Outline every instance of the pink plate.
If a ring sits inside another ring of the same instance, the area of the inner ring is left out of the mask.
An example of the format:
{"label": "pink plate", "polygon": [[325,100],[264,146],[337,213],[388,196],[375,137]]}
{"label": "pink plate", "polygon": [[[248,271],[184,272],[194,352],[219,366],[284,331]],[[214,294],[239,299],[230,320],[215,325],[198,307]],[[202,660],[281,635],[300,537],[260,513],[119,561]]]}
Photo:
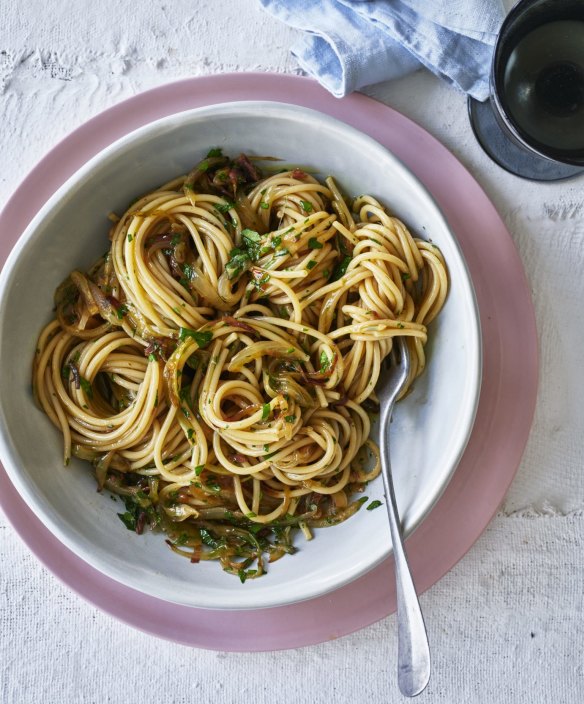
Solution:
{"label": "pink plate", "polygon": [[[229,74],[181,81],[145,92],[109,109],[84,124],[53,149],[24,180],[0,216],[0,262],[4,261],[16,240],[45,201],[87,160],[122,135],[163,116],[201,106],[237,100],[268,100],[294,103],[325,112],[358,128],[389,148],[414,172],[434,196],[458,238],[470,270],[479,304],[483,341],[483,382],[476,422],[467,449],[447,489],[426,519],[407,541],[408,554],[419,593],[431,587],[467,552],[491,520],[517,470],[529,433],[536,401],[538,362],[534,312],[522,265],[507,229],[480,186],[451,153],[421,127],[394,110],[358,93],[338,101],[310,79],[272,74]],[[230,651],[258,651],[297,647],[329,640],[358,630],[388,615],[396,608],[392,558],[359,579],[327,595],[301,603],[271,609],[229,612],[187,608],[144,595],[104,576],[70,552],[30,512],[0,466],[0,506],[25,543],[56,576],[95,606],[127,623],[155,635],[193,646]]]}

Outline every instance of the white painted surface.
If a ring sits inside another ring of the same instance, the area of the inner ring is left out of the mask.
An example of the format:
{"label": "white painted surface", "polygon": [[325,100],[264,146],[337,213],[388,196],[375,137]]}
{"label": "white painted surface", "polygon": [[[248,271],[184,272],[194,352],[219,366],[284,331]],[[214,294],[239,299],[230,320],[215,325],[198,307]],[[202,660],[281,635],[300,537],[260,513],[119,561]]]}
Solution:
{"label": "white painted surface", "polygon": [[[584,375],[582,371],[584,328],[584,177],[565,183],[546,185],[523,182],[495,167],[476,145],[467,121],[464,97],[423,72],[368,92],[410,116],[446,144],[475,174],[507,222],[525,264],[536,307],[541,349],[541,384],[535,422],[520,471],[496,519],[464,560],[422,598],[433,650],[434,670],[430,686],[418,701],[441,704],[510,702],[572,704],[584,701],[583,575],[584,483]],[[157,702],[399,702],[394,676],[395,622],[393,617],[352,636],[319,646],[283,653],[240,655],[196,651],[148,637],[95,610],[61,585],[25,549],[4,518],[0,517],[0,700],[2,704],[124,702],[146,704]],[[137,92],[174,79],[231,70],[295,71],[286,51],[294,34],[259,11],[254,1],[180,0],[143,4],[115,1],[62,3],[57,0],[0,0],[0,199],[3,203],[38,159],[72,129],[110,105]]]}

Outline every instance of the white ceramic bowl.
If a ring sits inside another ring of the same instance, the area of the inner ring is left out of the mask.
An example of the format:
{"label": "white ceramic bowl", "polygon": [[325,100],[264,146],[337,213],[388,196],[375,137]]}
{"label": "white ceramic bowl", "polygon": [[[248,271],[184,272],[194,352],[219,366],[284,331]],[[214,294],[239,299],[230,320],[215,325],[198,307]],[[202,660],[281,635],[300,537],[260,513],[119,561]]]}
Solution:
{"label": "white ceramic bowl", "polygon": [[[54,289],[73,268],[86,268],[107,248],[108,212],[122,212],[133,198],[188,170],[213,146],[221,146],[227,154],[249,153],[277,155],[287,162],[316,167],[323,176],[333,173],[348,194],[370,193],[383,201],[418,235],[432,239],[444,252],[452,284],[445,308],[430,329],[427,369],[408,398],[397,406],[392,425],[392,455],[398,504],[408,533],[422,521],[446,486],[468,441],[478,401],[481,372],[481,350],[478,314],[471,282],[456,240],[431,196],[409,171],[379,143],[333,118],[301,107],[272,102],[240,102],[191,110],[154,122],[117,141],[86,164],[47,202],[17,243],[0,276],[0,453],[6,472],[31,509],[68,548],[103,573],[139,591],[177,603],[199,607],[244,609],[282,605],[318,596],[360,576],[389,555],[391,549],[385,509],[360,512],[342,525],[319,530],[313,542],[297,536],[298,553],[270,565],[268,575],[242,584],[214,563],[191,564],[170,551],[159,534],[134,535],[115,516],[123,507],[97,491],[87,464],[74,460],[69,467],[62,466],[62,438],[33,401],[30,382],[31,364],[38,332],[51,316]],[[383,499],[381,478],[368,486],[368,497]]]}

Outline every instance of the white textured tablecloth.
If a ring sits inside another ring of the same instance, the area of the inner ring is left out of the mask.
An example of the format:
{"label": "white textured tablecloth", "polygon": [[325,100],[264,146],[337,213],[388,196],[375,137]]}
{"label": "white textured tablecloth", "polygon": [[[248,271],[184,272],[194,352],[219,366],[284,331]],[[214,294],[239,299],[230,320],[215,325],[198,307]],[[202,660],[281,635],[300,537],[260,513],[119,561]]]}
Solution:
{"label": "white textured tablecloth", "polygon": [[[433,677],[420,702],[447,704],[500,702],[578,704],[584,701],[584,639],[582,635],[584,555],[584,372],[584,177],[560,184],[536,184],[519,180],[496,167],[479,149],[468,125],[464,96],[423,72],[370,90],[370,94],[405,113],[433,133],[471,169],[503,215],[521,255],[531,284],[540,335],[541,383],[535,422],[520,471],[497,517],[464,560],[421,598],[433,652]],[[322,645],[293,651],[259,654],[223,654],[190,649],[143,635],[96,610],[60,584],[32,557],[0,514],[0,700],[1,704],[211,702],[400,702],[395,680],[395,619],[391,617],[356,634]],[[259,11],[255,1],[183,0],[139,4],[113,0],[65,3],[54,0],[0,0],[0,205],[49,148],[82,122],[126,97],[159,84],[184,77],[233,70],[296,71],[287,51],[294,33]]]}

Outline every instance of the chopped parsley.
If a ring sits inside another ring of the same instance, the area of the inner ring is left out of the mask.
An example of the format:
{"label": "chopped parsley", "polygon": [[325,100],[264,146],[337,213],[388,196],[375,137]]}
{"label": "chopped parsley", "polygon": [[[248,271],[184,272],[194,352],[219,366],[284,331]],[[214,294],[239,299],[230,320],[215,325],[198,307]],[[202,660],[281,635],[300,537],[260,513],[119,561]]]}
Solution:
{"label": "chopped parsley", "polygon": [[255,576],[257,574],[257,570],[246,570],[242,568],[238,571],[238,575],[240,579],[241,583],[245,583],[246,579],[249,577]]}
{"label": "chopped parsley", "polygon": [[205,545],[214,549],[218,549],[222,545],[221,541],[217,540],[212,536],[210,532],[205,529],[199,529],[201,540]]}
{"label": "chopped parsley", "polygon": [[230,254],[230,258],[225,267],[229,280],[235,279],[238,277],[251,266],[251,259],[247,251],[239,248],[234,248]]}
{"label": "chopped parsley", "polygon": [[89,398],[93,398],[93,389],[91,384],[88,380],[81,376],[79,378],[81,388],[84,392]]}
{"label": "chopped parsley", "polygon": [[127,510],[124,514],[119,513],[117,514],[120,519],[124,524],[128,530],[136,531],[136,526],[137,520],[133,513]]}
{"label": "chopped parsley", "polygon": [[234,207],[234,203],[230,201],[224,201],[226,202],[219,203],[215,203],[213,206],[217,211],[223,214],[227,213],[228,211]]}
{"label": "chopped parsley", "polygon": [[140,523],[140,518],[141,514],[145,514],[151,525],[157,525],[161,522],[159,515],[144,492],[138,491],[135,496],[121,496],[127,510],[123,513],[117,514],[128,530],[141,532]]}
{"label": "chopped parsley", "polygon": [[309,213],[313,211],[313,207],[311,202],[305,200],[301,200],[301,206],[303,210],[305,213]]}
{"label": "chopped parsley", "polygon": [[271,411],[271,407],[269,403],[265,403],[267,404],[263,404],[262,411],[262,421],[264,421],[268,419]]}
{"label": "chopped parsley", "polygon": [[207,488],[216,493],[220,492],[221,491],[221,487],[216,481],[212,480],[211,480],[207,482],[206,487]]}
{"label": "chopped parsley", "polygon": [[220,157],[223,155],[222,150],[222,148],[213,147],[215,148],[211,148],[207,154],[207,158]]}
{"label": "chopped parsley", "polygon": [[268,202],[262,201],[260,204],[260,208],[265,209],[269,209],[270,206]]}
{"label": "chopped parsley", "polygon": [[184,385],[180,390],[179,395],[180,400],[190,406],[190,389],[188,385]]}
{"label": "chopped parsley", "polygon": [[193,266],[187,263],[183,264],[183,271],[184,277],[180,281],[181,285],[185,286],[187,288],[190,281],[192,281],[195,277],[195,270]]}
{"label": "chopped parsley", "polygon": [[320,372],[323,373],[327,372],[330,368],[331,364],[331,360],[326,353],[327,352],[322,351],[320,355]]}
{"label": "chopped parsley", "polygon": [[253,286],[259,290],[263,290],[263,286],[269,282],[271,277],[270,276],[266,271],[259,279],[256,278],[252,279],[252,282]]}
{"label": "chopped parsley", "polygon": [[123,304],[121,305],[120,305],[116,312],[118,319],[123,319],[123,317],[127,314],[128,310],[128,309],[127,305]]}
{"label": "chopped parsley", "polygon": [[204,465],[199,465],[195,467],[195,472],[196,476],[200,476],[204,469]]}
{"label": "chopped parsley", "polygon": [[261,257],[261,237],[257,231],[246,228],[242,232],[243,243],[251,260],[256,261]]}
{"label": "chopped parsley", "polygon": [[202,331],[197,331],[187,328],[179,327],[179,340],[183,341],[189,337],[194,339],[198,345],[200,349],[206,348],[213,338],[213,334],[210,330]]}
{"label": "chopped parsley", "polygon": [[366,510],[370,511],[375,509],[382,505],[382,502],[378,500],[373,500],[366,508]]}
{"label": "chopped parsley", "polygon": [[332,280],[336,281],[342,277],[346,272],[352,258],[348,255],[343,257],[343,258],[335,267],[332,274]]}
{"label": "chopped parsley", "polygon": [[294,423],[296,420],[296,415],[289,415],[285,417],[285,422],[290,423]]}
{"label": "chopped parsley", "polygon": [[308,247],[311,249],[319,249],[323,248],[323,244],[317,239],[313,237],[311,237],[308,241]]}
{"label": "chopped parsley", "polygon": [[317,266],[317,261],[313,260],[310,260],[307,264],[307,269],[310,270]]}

